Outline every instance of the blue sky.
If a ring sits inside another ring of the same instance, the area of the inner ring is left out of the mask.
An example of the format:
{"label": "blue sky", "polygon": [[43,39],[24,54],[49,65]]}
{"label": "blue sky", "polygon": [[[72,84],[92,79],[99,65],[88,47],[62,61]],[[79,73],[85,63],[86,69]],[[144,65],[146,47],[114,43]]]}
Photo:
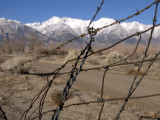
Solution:
{"label": "blue sky", "polygon": [[[13,19],[19,21],[23,23],[40,22],[41,22],[45,21],[54,16],[63,17],[68,17],[77,18],[85,20],[88,20],[92,18],[92,17],[95,13],[97,7],[101,2],[101,0],[0,0],[0,17],[3,17],[9,19]],[[134,13],[138,10],[142,9],[150,4],[154,2],[154,0],[105,0],[104,4],[102,7],[102,9],[98,15],[96,19],[96,20],[101,18],[104,17],[111,18],[119,20],[128,16]],[[140,15],[129,20],[127,22],[133,21],[137,21],[144,24],[152,24],[153,14],[154,14],[154,10],[155,4],[154,6]]]}

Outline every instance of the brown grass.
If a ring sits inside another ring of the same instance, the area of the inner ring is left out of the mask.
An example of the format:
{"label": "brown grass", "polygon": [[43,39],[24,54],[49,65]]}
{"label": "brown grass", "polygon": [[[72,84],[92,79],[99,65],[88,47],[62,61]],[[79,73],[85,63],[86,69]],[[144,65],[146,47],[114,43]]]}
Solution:
{"label": "brown grass", "polygon": [[[78,52],[74,50],[71,50],[67,52],[69,53],[65,56],[64,63],[68,61],[69,60],[77,58],[77,56],[80,54]],[[71,64],[75,63],[73,62],[75,61],[71,62]]]}
{"label": "brown grass", "polygon": [[[59,91],[55,89],[51,95],[50,94],[50,99],[56,103],[57,104],[58,104],[60,99],[62,95],[62,91],[59,90]],[[73,94],[71,90],[66,98],[66,101],[72,98]]]}
{"label": "brown grass", "polygon": [[[125,55],[127,55],[132,54],[135,49],[135,43],[134,45],[132,44],[119,44],[119,45],[112,48],[104,52],[104,54],[108,54],[113,51],[117,51]],[[139,44],[138,48],[135,54],[135,58],[138,57],[142,56],[143,55],[146,48],[146,45],[140,44]],[[152,55],[157,53],[159,50],[159,46],[157,45],[150,45],[148,53],[148,55]]]}
{"label": "brown grass", "polygon": [[108,54],[107,55],[105,59],[104,60],[105,65],[106,64],[110,64],[116,62],[117,62],[126,58],[127,57],[123,54],[117,51],[113,51]]}
{"label": "brown grass", "polygon": [[[12,73],[21,74],[27,73],[30,69],[31,67],[31,63],[28,63],[24,64],[27,60],[28,62],[28,58],[26,57],[18,56],[20,57],[15,57],[9,60],[8,60],[1,64],[1,69],[5,71],[5,70],[9,70],[15,68],[16,66],[17,68],[13,70],[15,71],[11,71]],[[21,67],[17,67],[18,66],[19,66]],[[23,64],[25,65],[22,65]]]}
{"label": "brown grass", "polygon": [[[133,68],[132,68],[128,70],[127,73],[129,75],[135,75],[137,71],[138,70],[136,70]],[[138,75],[141,76],[145,73],[143,71],[139,71]]]}

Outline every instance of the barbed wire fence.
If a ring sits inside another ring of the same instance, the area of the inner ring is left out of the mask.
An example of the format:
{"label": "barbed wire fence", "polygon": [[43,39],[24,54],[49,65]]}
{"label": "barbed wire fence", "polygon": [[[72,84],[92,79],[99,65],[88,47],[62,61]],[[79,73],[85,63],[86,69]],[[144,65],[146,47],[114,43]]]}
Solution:
{"label": "barbed wire fence", "polygon": [[[141,82],[143,78],[146,74],[154,62],[156,58],[157,58],[160,53],[160,52],[156,54],[154,58],[151,62],[148,67],[145,71],[141,78],[136,82],[136,80],[138,76],[138,74],[142,67],[144,59],[146,58],[149,47],[151,42],[154,30],[154,28],[152,28],[151,31],[147,46],[146,45],[146,49],[144,55],[140,64],[136,73],[133,81],[130,88],[127,96],[124,103],[121,108],[119,112],[116,117],[116,120],[118,120],[120,115],[123,110],[124,112],[124,109],[126,105],[126,104],[128,101],[128,99],[133,93],[139,85]],[[157,1],[155,9],[155,14],[153,20],[153,27],[156,23],[157,19],[157,15],[158,3],[160,1]]]}
{"label": "barbed wire fence", "polygon": [[[95,32],[97,32],[97,33],[102,30],[111,26],[118,24],[120,24],[120,23],[132,18],[139,15],[145,11],[150,8],[155,4],[156,4],[156,1],[154,2],[148,6],[143,9],[138,11],[137,9],[136,13],[133,14],[125,18],[120,20],[116,20],[116,21],[112,23],[96,29]],[[52,55],[52,53],[48,53],[50,54],[46,54],[38,56],[37,57],[33,59],[27,58],[29,60],[17,66],[15,66],[15,67],[8,70],[2,70],[3,72],[10,71],[11,71],[18,68],[18,67],[22,66],[27,63],[30,62],[46,57],[49,57],[47,56]],[[80,38],[82,38],[88,35],[89,35],[89,33],[86,33],[82,34],[79,36],[69,40],[65,40],[67,41],[58,46],[53,50],[53,52],[58,50],[62,48],[64,46]],[[122,42],[130,38],[138,35],[138,32],[136,33],[135,34],[128,37],[121,41],[117,42],[117,44],[114,44],[114,46],[120,43],[121,42]],[[107,50],[107,49],[111,49],[107,47],[108,48],[105,48],[95,52],[96,53]],[[142,32],[141,34],[142,34],[150,30],[152,28],[147,29],[147,30]],[[156,25],[152,27],[157,27],[160,25],[158,24]],[[69,62],[70,62],[69,60],[66,64]]]}
{"label": "barbed wire fence", "polygon": [[[48,77],[52,75],[52,80],[48,80],[47,84],[43,86],[43,87],[35,97],[33,98],[29,107],[22,115],[20,119],[21,120],[33,120],[37,118],[41,120],[43,115],[50,112],[53,112],[52,120],[57,120],[59,117],[61,110],[70,107],[78,105],[90,104],[95,103],[102,103],[101,110],[100,109],[98,120],[102,119],[101,118],[101,115],[103,111],[106,100],[107,101],[124,100],[124,102],[120,110],[117,114],[115,120],[118,120],[121,114],[124,110],[127,103],[129,99],[137,99],[151,97],[155,96],[159,96],[160,94],[155,94],[144,96],[131,97],[134,92],[137,88],[150,68],[156,60],[159,60],[160,51],[155,54],[154,58],[150,59],[146,59],[147,54],[152,40],[153,33],[155,28],[160,26],[160,24],[156,24],[157,17],[157,13],[158,5],[160,1],[158,0],[157,0],[145,8],[125,18],[120,20],[116,20],[116,21],[108,25],[96,29],[92,27],[91,28],[92,23],[96,17],[102,6],[104,2],[104,0],[102,0],[102,1],[95,14],[91,20],[87,28],[88,32],[83,34],[64,43],[55,48],[54,52],[55,51],[77,39],[82,38],[88,35],[89,35],[90,40],[87,44],[85,48],[81,50],[81,53],[76,57],[78,58],[69,60],[50,74],[49,73]],[[153,20],[153,25],[147,29],[146,30],[137,32],[133,34],[122,39],[108,47],[100,49],[91,53],[89,53],[92,47],[92,43],[95,42],[94,39],[97,33],[102,30],[108,27],[118,24],[140,14],[148,9],[154,5],[156,5],[155,10],[155,12]],[[91,101],[78,103],[76,104],[72,104],[65,106],[65,104],[66,98],[71,88],[73,83],[76,81],[76,77],[78,76],[80,72],[93,70],[96,69],[104,69],[104,72],[102,80],[101,94],[99,99],[95,101]],[[104,99],[103,97],[104,89],[104,85],[106,74],[109,70],[111,68],[124,65],[136,64],[134,63],[138,63],[140,64],[134,78],[129,90],[127,97],[122,98]],[[136,44],[135,47],[134,51],[132,53],[122,60],[110,64],[92,68],[89,68],[83,69],[84,64],[87,58],[97,53],[99,53],[103,51],[106,51],[135,36],[139,36],[139,39]],[[62,94],[61,98],[59,101],[56,109],[49,110],[44,112],[42,112],[46,97],[53,83],[53,81],[64,74],[68,74],[70,75]],[[151,31],[144,55],[142,59],[143,60],[132,62],[126,62],[126,59],[127,60],[133,56],[136,52],[142,37],[141,35],[147,32]],[[145,62],[149,62],[149,64],[147,68],[141,77],[138,80],[138,74],[142,67],[144,63]],[[75,61],[75,63],[73,66],[72,70],[68,72],[61,72],[66,66],[69,63],[73,61]],[[44,57],[48,57],[47,53],[46,55],[39,56],[33,59],[28,59],[28,61],[20,65],[20,66],[26,64],[25,63],[34,61]],[[0,111],[2,111],[4,119],[5,120],[7,119],[4,112],[1,107]],[[35,112],[37,112],[38,110],[38,116],[34,117],[32,117]],[[141,119],[146,118],[151,118],[150,116],[141,116]],[[18,68],[19,66],[17,66],[7,71],[13,70]],[[39,105],[37,106],[34,104],[38,101],[39,101]],[[154,118],[152,117],[152,119],[160,119],[160,118]],[[33,108],[32,112],[29,111]],[[81,63],[80,65],[77,63]]]}

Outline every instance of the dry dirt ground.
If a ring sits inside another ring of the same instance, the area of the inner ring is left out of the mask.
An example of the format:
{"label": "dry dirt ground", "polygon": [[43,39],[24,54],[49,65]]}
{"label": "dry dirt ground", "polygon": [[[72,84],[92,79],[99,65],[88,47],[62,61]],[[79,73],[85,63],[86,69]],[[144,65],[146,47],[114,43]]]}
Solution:
{"label": "dry dirt ground", "polygon": [[[24,112],[24,111],[28,109],[32,100],[36,94],[40,91],[45,84],[47,84],[47,76],[33,75],[36,73],[46,73],[54,71],[56,68],[60,67],[59,65],[41,62],[36,61],[32,63],[32,68],[29,72],[33,74],[16,75],[0,72],[0,104],[5,112],[8,120],[19,120]],[[64,106],[66,106],[75,103],[92,101],[97,100],[100,98],[102,79],[103,75],[103,71],[97,70],[92,70],[94,71],[83,72],[78,76],[76,81],[72,87],[69,96],[66,101]],[[160,117],[160,96],[155,96],[155,97],[139,99],[137,100],[130,100],[126,107],[124,112],[120,115],[120,120],[139,120],[140,116]],[[126,97],[129,87],[130,86],[134,76],[115,72],[111,71],[106,74],[104,88],[104,99],[114,98],[121,97]],[[91,103],[93,104],[88,104],[72,106],[67,107],[62,110],[60,114],[59,120],[97,120],[101,109],[102,103]],[[45,101],[44,106],[43,112],[50,110],[55,109],[59,97],[62,92],[63,88],[64,88],[69,75],[64,75],[53,82],[52,86],[49,91]],[[145,78],[141,84],[135,92],[133,96],[140,96],[152,94],[160,94],[160,80],[153,80],[149,78]],[[111,101],[105,102],[104,108],[101,116],[101,120],[113,120],[118,112],[124,100],[120,100],[118,101]],[[42,120],[50,120],[53,114],[52,111],[43,115]],[[2,62],[7,59],[11,58],[13,56],[1,56],[0,61]],[[39,115],[38,112],[40,111],[36,111],[30,119],[31,119]],[[63,71],[71,71],[71,66],[67,66]],[[37,102],[32,107],[36,108],[39,104],[40,97]],[[146,120],[152,120],[151,118]]]}

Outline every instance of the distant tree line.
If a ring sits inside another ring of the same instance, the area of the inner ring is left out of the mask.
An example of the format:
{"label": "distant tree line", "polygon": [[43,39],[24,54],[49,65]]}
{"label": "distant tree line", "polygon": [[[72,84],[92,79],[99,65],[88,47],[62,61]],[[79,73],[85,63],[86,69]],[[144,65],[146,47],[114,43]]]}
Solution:
{"label": "distant tree line", "polygon": [[55,52],[55,47],[58,46],[58,43],[56,43],[52,41],[51,41],[47,43],[46,43],[40,39],[38,35],[34,33],[32,34],[31,34],[29,38],[27,38],[24,36],[19,37],[17,40],[12,40],[11,38],[9,39],[5,38],[1,43],[0,41],[0,53],[5,53],[9,54],[16,53],[21,53],[38,54],[45,54],[66,55],[68,52],[68,48],[66,49],[64,48],[60,50],[56,51]]}
{"label": "distant tree line", "polygon": [[22,36],[20,37],[16,40],[9,39],[5,38],[1,43],[0,41],[0,52],[3,53],[13,53],[17,52],[24,53],[29,53],[38,51],[42,49],[43,45],[44,44],[42,40],[39,39],[38,35],[37,35],[33,33],[29,38],[28,40],[25,36]]}

